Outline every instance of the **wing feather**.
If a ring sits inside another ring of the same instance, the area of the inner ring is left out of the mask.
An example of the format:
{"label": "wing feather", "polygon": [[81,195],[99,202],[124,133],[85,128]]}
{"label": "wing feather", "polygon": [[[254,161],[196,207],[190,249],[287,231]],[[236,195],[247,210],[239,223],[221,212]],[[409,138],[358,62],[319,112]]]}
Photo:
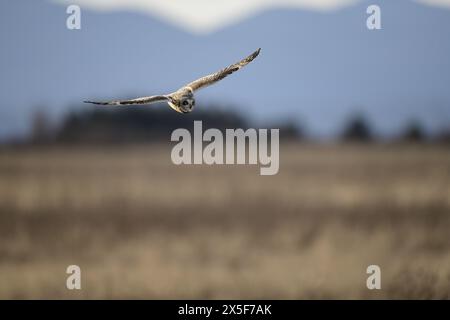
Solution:
{"label": "wing feather", "polygon": [[215,73],[206,76],[196,80],[184,86],[190,88],[194,91],[205,87],[213,84],[221,80],[250,63],[252,61],[259,55],[261,48],[260,48],[254,52],[250,55],[244,59],[221,70]]}
{"label": "wing feather", "polygon": [[84,103],[88,103],[100,105],[142,105],[154,103],[162,101],[166,101],[170,99],[166,96],[162,95],[158,95],[154,96],[142,97],[138,98],[129,100],[118,100],[102,102],[96,101],[84,101]]}

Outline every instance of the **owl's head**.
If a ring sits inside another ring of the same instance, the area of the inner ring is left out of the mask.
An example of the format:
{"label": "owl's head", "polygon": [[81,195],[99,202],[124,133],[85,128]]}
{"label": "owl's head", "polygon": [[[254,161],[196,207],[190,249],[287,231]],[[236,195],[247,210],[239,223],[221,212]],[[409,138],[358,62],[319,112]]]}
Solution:
{"label": "owl's head", "polygon": [[179,111],[183,113],[187,113],[192,112],[195,105],[195,99],[193,95],[189,94],[190,95],[185,95],[180,98],[178,108],[179,106]]}
{"label": "owl's head", "polygon": [[195,105],[195,99],[193,95],[184,95],[180,98],[171,98],[168,102],[171,108],[180,113],[188,113],[192,112]]}
{"label": "owl's head", "polygon": [[169,101],[168,102],[169,106],[176,111],[180,113],[188,113],[192,112],[195,105],[195,99],[193,93],[190,91],[186,91],[179,94],[177,91],[175,94],[171,95],[168,96]]}

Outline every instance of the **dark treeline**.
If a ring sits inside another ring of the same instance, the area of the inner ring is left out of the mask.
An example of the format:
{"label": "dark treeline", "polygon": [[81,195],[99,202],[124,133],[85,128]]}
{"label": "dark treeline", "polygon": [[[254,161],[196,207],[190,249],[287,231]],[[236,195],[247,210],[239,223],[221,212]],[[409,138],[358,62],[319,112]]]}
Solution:
{"label": "dark treeline", "polygon": [[[198,110],[190,114],[179,114],[168,109],[141,107],[131,108],[95,108],[90,110],[76,111],[69,113],[63,120],[61,126],[52,129],[42,113],[37,113],[34,118],[31,142],[35,144],[117,144],[165,141],[176,128],[185,128],[192,132],[194,121],[201,120],[203,131],[213,127],[223,132],[227,129],[240,128],[244,129],[256,127],[243,116],[234,112],[217,110],[211,111]],[[290,123],[268,127],[280,129],[280,139],[301,139],[301,131],[294,125]]]}
{"label": "dark treeline", "polygon": [[236,114],[227,112],[208,112],[200,111],[190,114],[183,115],[163,109],[139,107],[138,108],[97,109],[81,112],[76,112],[69,114],[63,123],[62,127],[55,133],[55,141],[63,143],[117,143],[140,142],[156,141],[166,139],[171,135],[172,131],[178,128],[185,128],[192,131],[194,120],[203,120],[203,130],[210,128],[217,128],[221,130],[237,127],[248,128],[249,126],[246,120]]}
{"label": "dark treeline", "polygon": [[[203,131],[213,127],[223,131],[228,128],[240,128],[244,129],[257,127],[242,115],[234,112],[214,109],[208,108],[201,109],[189,114],[179,114],[167,109],[142,107],[124,108],[97,108],[69,112],[57,128],[51,126],[44,113],[39,112],[35,114],[30,142],[34,144],[115,144],[138,143],[154,142],[167,140],[175,129],[184,128],[193,131],[193,120],[201,120],[203,125]],[[369,121],[361,113],[349,118],[342,131],[336,136],[336,140],[347,142],[369,143],[379,141]],[[405,128],[403,133],[391,140],[397,142],[450,142],[450,134],[445,132],[438,136],[431,139],[426,133],[419,121],[411,121]],[[264,125],[263,128],[280,128],[280,141],[293,140],[313,140],[302,127],[288,119],[287,121]]]}
{"label": "dark treeline", "polygon": [[[400,134],[389,139],[390,142],[413,143],[450,143],[450,130],[444,130],[434,136],[430,136],[418,120],[412,120],[404,127]],[[341,141],[348,142],[355,142],[366,143],[375,142],[381,139],[375,134],[375,133],[369,121],[361,114],[357,114],[349,119],[339,137]]]}

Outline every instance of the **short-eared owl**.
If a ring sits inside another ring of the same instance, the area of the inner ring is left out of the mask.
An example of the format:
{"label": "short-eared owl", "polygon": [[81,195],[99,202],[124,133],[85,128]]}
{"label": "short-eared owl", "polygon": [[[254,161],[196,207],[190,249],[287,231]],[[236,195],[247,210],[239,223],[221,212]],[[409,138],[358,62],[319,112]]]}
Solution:
{"label": "short-eared owl", "polygon": [[223,79],[234,72],[237,71],[255,59],[259,54],[261,49],[260,48],[241,61],[223,69],[213,74],[203,77],[192,82],[172,93],[165,95],[159,95],[143,97],[129,100],[119,100],[106,102],[84,101],[86,103],[91,103],[101,105],[140,105],[149,104],[162,101],[167,101],[171,108],[180,113],[188,113],[192,111],[195,105],[194,91],[213,84]]}

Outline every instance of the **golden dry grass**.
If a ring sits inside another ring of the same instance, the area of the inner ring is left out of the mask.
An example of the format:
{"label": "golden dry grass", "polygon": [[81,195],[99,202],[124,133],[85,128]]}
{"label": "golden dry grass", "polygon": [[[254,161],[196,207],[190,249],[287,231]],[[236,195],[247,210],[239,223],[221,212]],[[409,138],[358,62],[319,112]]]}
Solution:
{"label": "golden dry grass", "polygon": [[[315,146],[290,144],[281,146],[280,171],[277,176],[260,176],[257,166],[175,166],[170,162],[170,148],[158,146],[110,148],[84,148],[5,150],[0,153],[0,298],[330,298],[450,298],[450,150],[441,147],[425,146]],[[70,291],[65,288],[66,266],[76,264],[82,268],[82,291]],[[382,272],[382,290],[369,291],[366,287],[366,267],[372,264],[380,265]]]}

